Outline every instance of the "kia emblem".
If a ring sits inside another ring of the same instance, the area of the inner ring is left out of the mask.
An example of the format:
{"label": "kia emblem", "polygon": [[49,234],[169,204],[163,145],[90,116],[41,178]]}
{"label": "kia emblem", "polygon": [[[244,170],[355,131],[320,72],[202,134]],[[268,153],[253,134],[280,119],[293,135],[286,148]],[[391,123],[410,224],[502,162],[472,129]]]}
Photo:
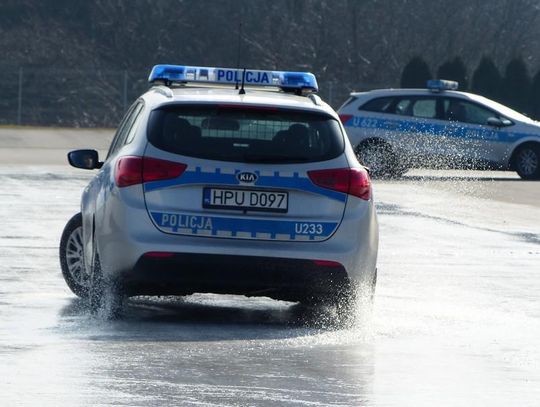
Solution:
{"label": "kia emblem", "polygon": [[237,180],[241,183],[254,183],[256,182],[258,178],[257,174],[250,172],[240,172],[236,174],[236,176]]}

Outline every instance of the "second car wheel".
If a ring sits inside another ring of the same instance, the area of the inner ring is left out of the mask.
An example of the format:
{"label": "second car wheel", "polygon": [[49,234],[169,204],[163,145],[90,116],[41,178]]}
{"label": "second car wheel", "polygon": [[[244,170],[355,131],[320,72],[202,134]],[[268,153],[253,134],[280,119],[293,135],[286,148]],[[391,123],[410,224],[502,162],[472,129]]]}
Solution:
{"label": "second car wheel", "polygon": [[375,177],[394,177],[403,175],[404,170],[400,169],[399,163],[395,153],[393,152],[391,147],[385,143],[381,142],[365,142],[358,146],[355,151],[359,162],[370,170],[370,174]]}
{"label": "second car wheel", "polygon": [[523,179],[540,179],[540,145],[534,144],[526,144],[520,147],[519,147],[514,156],[514,167],[519,176]]}

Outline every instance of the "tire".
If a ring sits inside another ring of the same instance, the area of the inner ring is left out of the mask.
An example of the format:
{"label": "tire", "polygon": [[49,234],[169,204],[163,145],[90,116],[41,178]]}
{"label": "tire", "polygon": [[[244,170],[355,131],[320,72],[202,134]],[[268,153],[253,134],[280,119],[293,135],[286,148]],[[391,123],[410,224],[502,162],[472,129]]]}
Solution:
{"label": "tire", "polygon": [[323,321],[329,326],[344,328],[350,328],[355,324],[356,318],[357,290],[352,286],[348,284],[345,286],[341,287],[330,293],[317,297],[316,301],[312,302],[311,306],[318,310],[320,315],[323,316]]}
{"label": "tire", "polygon": [[355,324],[357,316],[356,308],[358,299],[357,291],[352,287],[343,290],[337,294],[332,304],[335,310],[337,317],[337,322],[340,327],[345,328],[350,328]]}
{"label": "tire", "polygon": [[513,166],[520,177],[527,180],[536,180],[540,179],[540,145],[536,144],[526,144],[519,147],[516,151],[513,158]]}
{"label": "tire", "polygon": [[94,262],[90,278],[90,281],[88,293],[88,302],[90,310],[92,314],[96,314],[103,308],[104,304],[105,291],[100,262],[96,254],[94,254]]}
{"label": "tire", "polygon": [[378,270],[376,267],[371,284],[369,286],[369,296],[371,301],[373,302],[376,290],[377,280],[377,276]]}
{"label": "tire", "polygon": [[88,295],[89,279],[89,275],[84,265],[83,249],[82,220],[81,213],[76,213],[67,223],[63,231],[60,242],[59,255],[62,274],[67,285],[74,294],[81,298],[86,298]]}
{"label": "tire", "polygon": [[366,142],[358,146],[355,151],[358,161],[369,169],[372,176],[381,178],[388,177],[400,177],[406,170],[400,167],[398,158],[389,145],[381,142]]}
{"label": "tire", "polygon": [[330,292],[323,294],[314,294],[305,298],[301,301],[303,322],[307,321],[313,324],[320,326],[344,329],[348,329],[353,327],[359,323],[365,323],[370,320],[373,304],[377,279],[377,270],[376,268],[370,283],[357,285],[353,284],[344,285]]}
{"label": "tire", "polygon": [[349,290],[340,289],[339,291],[324,293],[326,294],[317,293],[303,299],[300,304],[300,320],[303,324],[307,323],[311,326],[316,326],[322,328],[349,328],[353,326],[356,320],[356,312],[355,308],[356,300],[356,296]]}
{"label": "tire", "polygon": [[101,316],[107,319],[116,318],[121,312],[123,308],[124,297],[123,293],[118,284],[110,280],[104,278],[98,253],[95,253],[93,265],[90,277],[90,282],[88,292],[88,303],[91,314]]}
{"label": "tire", "polygon": [[357,286],[352,285],[341,290],[333,299],[333,303],[337,316],[337,321],[340,326],[347,328],[351,327],[358,323],[362,323],[369,319],[372,312],[377,281],[377,269],[375,269],[371,282],[365,284],[361,284]]}

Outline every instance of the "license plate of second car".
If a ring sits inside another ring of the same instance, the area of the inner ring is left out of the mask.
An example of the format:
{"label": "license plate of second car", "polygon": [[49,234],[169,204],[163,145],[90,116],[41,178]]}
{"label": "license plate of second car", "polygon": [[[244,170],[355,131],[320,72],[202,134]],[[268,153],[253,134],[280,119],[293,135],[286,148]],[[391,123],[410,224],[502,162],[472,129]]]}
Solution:
{"label": "license plate of second car", "polygon": [[283,212],[287,212],[288,208],[288,192],[284,191],[269,191],[242,189],[210,188],[204,188],[203,193],[203,207],[207,208],[224,209],[252,210],[257,211]]}

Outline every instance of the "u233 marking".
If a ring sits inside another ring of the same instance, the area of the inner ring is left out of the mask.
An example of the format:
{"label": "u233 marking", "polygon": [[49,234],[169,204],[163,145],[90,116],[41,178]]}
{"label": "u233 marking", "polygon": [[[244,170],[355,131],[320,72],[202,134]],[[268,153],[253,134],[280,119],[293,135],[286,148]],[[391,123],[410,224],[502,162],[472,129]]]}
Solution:
{"label": "u233 marking", "polygon": [[295,233],[301,235],[322,235],[323,233],[323,225],[319,223],[296,223],[295,226]]}

